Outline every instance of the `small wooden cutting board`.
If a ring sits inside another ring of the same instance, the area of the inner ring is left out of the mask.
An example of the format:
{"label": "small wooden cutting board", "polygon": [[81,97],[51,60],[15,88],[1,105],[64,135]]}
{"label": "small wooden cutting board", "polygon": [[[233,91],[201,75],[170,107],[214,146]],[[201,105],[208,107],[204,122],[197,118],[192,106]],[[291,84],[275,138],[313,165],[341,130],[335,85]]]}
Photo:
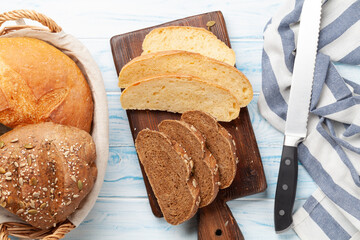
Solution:
{"label": "small wooden cutting board", "polygon": [[[221,123],[231,134],[235,140],[239,161],[236,176],[232,185],[228,188],[220,191],[215,201],[210,205],[199,210],[199,229],[198,233],[199,239],[242,239],[243,237],[234,218],[226,204],[226,201],[261,192],[265,190],[267,186],[261,159],[247,108],[241,108],[240,114],[238,118],[228,123]],[[154,28],[168,26],[190,26],[207,28],[208,21],[215,21],[215,25],[211,27],[211,30],[216,36],[230,47],[230,43],[223,15],[220,11],[217,11],[189,17],[132,32],[119,35],[112,37],[110,42],[115,65],[118,74],[122,67],[132,59],[142,54],[142,42],[146,35]],[[139,131],[146,128],[158,130],[157,126],[162,120],[169,119],[180,120],[180,114],[158,111],[151,111],[127,110],[127,114],[134,141]],[[152,210],[155,216],[162,217],[162,214],[142,166],[139,161]]]}

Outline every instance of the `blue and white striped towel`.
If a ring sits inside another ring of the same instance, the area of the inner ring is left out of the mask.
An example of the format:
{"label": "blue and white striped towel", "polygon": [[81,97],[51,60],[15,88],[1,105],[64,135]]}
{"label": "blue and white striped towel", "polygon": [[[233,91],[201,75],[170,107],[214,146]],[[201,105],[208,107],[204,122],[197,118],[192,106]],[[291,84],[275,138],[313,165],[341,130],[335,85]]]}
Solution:
{"label": "blue and white striped towel", "polygon": [[[308,126],[308,138],[298,147],[298,157],[301,162],[319,187],[316,191],[294,215],[294,229],[302,239],[360,239],[360,94],[360,85],[356,84],[354,79],[349,80],[342,77],[334,66],[333,62],[352,65],[354,69],[359,68],[360,62],[360,1],[348,0],[328,0],[323,3],[321,28],[319,40],[319,51],[317,56],[313,89]],[[262,61],[263,74],[262,79],[262,92],[259,98],[258,106],[261,113],[272,125],[281,131],[284,131],[295,53],[301,11],[304,0],[288,0],[278,14],[272,18],[265,28],[264,37],[264,47]]]}

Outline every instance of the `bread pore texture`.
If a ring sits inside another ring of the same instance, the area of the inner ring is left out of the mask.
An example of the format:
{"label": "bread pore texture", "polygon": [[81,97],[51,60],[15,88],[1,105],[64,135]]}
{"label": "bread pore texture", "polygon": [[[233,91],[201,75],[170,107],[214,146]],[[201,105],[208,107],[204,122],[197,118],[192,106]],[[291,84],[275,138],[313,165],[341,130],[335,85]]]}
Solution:
{"label": "bread pore texture", "polygon": [[240,104],[234,95],[228,90],[214,84],[208,83],[197,77],[181,75],[164,75],[153,77],[136,82],[129,86],[122,92],[121,99],[121,104],[124,109],[135,109],[142,110],[146,109],[153,110],[159,110],[180,113],[191,110],[199,110],[210,113],[213,116],[220,121],[230,121],[238,117],[240,110]]}

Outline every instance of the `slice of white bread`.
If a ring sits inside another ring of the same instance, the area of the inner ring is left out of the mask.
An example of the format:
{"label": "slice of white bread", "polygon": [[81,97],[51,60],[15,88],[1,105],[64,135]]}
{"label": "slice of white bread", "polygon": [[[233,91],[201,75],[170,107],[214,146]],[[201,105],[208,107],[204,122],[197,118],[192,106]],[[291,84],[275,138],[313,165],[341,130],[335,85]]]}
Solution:
{"label": "slice of white bread", "polygon": [[184,26],[171,26],[167,27],[157,28],[147,34],[142,44],[143,54],[146,54],[160,51],[173,50],[181,50],[199,53],[206,56],[234,66],[236,59],[235,52],[219,39],[211,32],[203,28]]}
{"label": "slice of white bread", "polygon": [[206,146],[211,152],[215,158],[219,167],[220,179],[220,188],[222,189],[230,186],[234,179],[235,178],[237,166],[236,149],[235,143],[230,133],[224,128],[210,115],[200,111],[189,111],[182,114],[181,121],[187,122],[187,123],[192,125],[201,132],[204,136],[206,140]]}
{"label": "slice of white bread", "polygon": [[197,182],[191,173],[192,167],[190,163],[184,156],[186,154],[184,149],[175,142],[171,141],[166,135],[160,132],[145,129],[139,132],[135,141],[135,146],[139,157],[162,212],[166,221],[174,225],[179,224],[191,218],[196,212],[200,203],[199,190]]}
{"label": "slice of white bread", "polygon": [[186,123],[186,122],[174,120],[163,120],[158,126],[159,130],[182,146],[186,152],[185,158],[188,158],[193,168],[194,177],[196,179],[200,189],[200,196],[201,200],[199,208],[209,205],[216,197],[219,189],[219,173],[217,164],[215,159],[210,152],[205,146],[205,140],[200,132],[191,125]]}
{"label": "slice of white bread", "polygon": [[235,96],[228,90],[214,84],[207,83],[196,77],[181,75],[163,75],[149,78],[135,83],[127,87],[122,93],[120,98],[123,109],[132,109],[143,110],[147,109],[152,110],[160,110],[179,113],[191,110],[200,110],[209,113],[218,120],[228,122],[238,117],[240,110],[240,106]]}
{"label": "slice of white bread", "polygon": [[246,76],[234,67],[222,62],[201,55],[201,54],[184,51],[173,50],[175,51],[165,51],[143,55],[135,58],[123,67],[119,75],[119,87],[123,88],[143,79],[154,76],[168,74],[189,75],[198,77],[209,83],[216,84],[231,91],[237,98],[241,107],[245,106],[252,100],[253,94],[252,87]]}

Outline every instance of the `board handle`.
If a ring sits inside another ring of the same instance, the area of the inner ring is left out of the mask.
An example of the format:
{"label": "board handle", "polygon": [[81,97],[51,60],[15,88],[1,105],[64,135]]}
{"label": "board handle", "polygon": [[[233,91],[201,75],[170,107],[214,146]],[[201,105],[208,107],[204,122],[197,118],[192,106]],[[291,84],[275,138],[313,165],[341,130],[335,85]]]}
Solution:
{"label": "board handle", "polygon": [[199,215],[198,236],[198,240],[210,240],[214,239],[219,240],[219,239],[226,240],[224,239],[231,240],[235,239],[238,240],[243,240],[244,238],[235,219],[226,203],[222,199],[216,198],[213,203],[205,207],[199,209]]}

